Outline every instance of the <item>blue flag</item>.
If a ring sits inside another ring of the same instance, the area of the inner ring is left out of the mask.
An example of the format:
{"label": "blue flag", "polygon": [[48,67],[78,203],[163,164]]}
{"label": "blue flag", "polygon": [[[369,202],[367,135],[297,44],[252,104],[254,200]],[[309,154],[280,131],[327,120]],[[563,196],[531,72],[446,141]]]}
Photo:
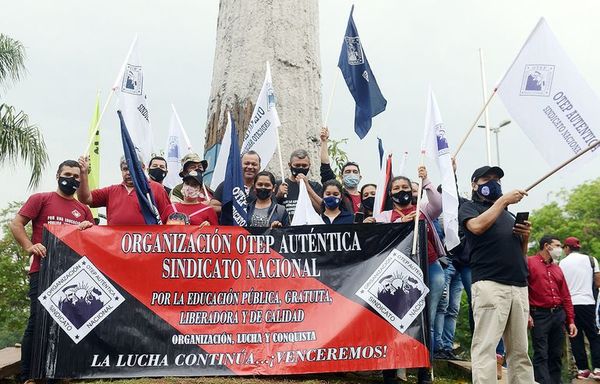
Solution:
{"label": "blue flag", "polygon": [[156,205],[153,194],[138,158],[136,151],[125,123],[121,111],[117,111],[120,121],[122,142],[123,146],[124,154],[141,210],[144,220],[146,224],[162,224]]}
{"label": "blue flag", "polygon": [[372,125],[371,118],[385,110],[387,102],[381,93],[370,67],[365,54],[352,16],[354,5],[351,10],[345,35],[338,63],[346,83],[356,103],[355,110],[355,117],[354,126],[356,134],[362,139],[366,136]]}
{"label": "blue flag", "polygon": [[222,205],[223,205],[220,224],[225,225],[247,226],[247,202],[241,163],[241,158],[236,127],[230,112],[228,123],[231,124],[231,140],[225,175],[226,175],[223,185]]}

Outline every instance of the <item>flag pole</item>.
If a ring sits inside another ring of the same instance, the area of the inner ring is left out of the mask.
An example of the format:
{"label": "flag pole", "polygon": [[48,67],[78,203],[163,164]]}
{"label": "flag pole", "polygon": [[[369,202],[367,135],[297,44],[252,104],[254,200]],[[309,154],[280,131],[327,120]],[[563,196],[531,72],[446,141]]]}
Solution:
{"label": "flag pole", "polygon": [[[484,110],[484,116],[486,139],[486,143],[487,163],[490,167],[492,165],[491,158],[491,137],[489,119],[489,109],[486,107]],[[482,87],[482,99],[485,104],[486,99],[485,98],[487,94],[486,79],[484,64],[483,49],[479,48],[480,67]]]}
{"label": "flag pole", "polygon": [[191,152],[192,148],[192,146],[188,136],[183,126],[179,116],[175,108],[173,103],[171,103],[172,110],[179,125],[185,141],[187,146],[188,152]]}
{"label": "flag pole", "polygon": [[115,89],[113,87],[109,93],[108,97],[103,108],[94,128],[94,133],[91,137],[88,143],[84,152],[84,154],[88,154],[91,148],[91,147],[96,135],[95,132],[97,132],[99,128],[100,124],[105,113],[111,100],[114,93],[115,93]]}
{"label": "flag pole", "polygon": [[277,142],[277,146],[279,161],[281,176],[282,183],[284,182],[285,178],[281,151],[281,147],[279,131],[279,127],[276,127]]}
{"label": "flag pole", "polygon": [[592,150],[600,148],[600,142],[590,146],[583,151],[571,158],[567,160],[551,171],[546,174],[535,182],[526,188],[525,191],[528,192],[536,186],[552,175],[566,166],[584,154]]}
{"label": "flag pole", "polygon": [[458,145],[456,150],[453,155],[453,157],[456,157],[458,153],[466,141],[468,137],[477,124],[477,123],[487,108],[497,91],[497,88],[495,88],[483,107],[478,114],[475,120],[469,130],[467,131],[459,145]]}
{"label": "flag pole", "polygon": [[340,76],[340,72],[336,70],[336,74],[334,78],[333,85],[330,94],[328,102],[328,106],[326,111],[325,118],[323,124],[323,126],[327,127],[328,121],[330,114],[333,101],[334,94],[339,76]]}
{"label": "flag pole", "polygon": [[[416,255],[416,251],[418,239],[418,226],[420,215],[420,209],[421,197],[423,178],[419,177],[418,187],[417,194],[416,213],[414,221],[413,239],[412,248],[412,255]],[[424,159],[425,151],[421,150],[420,160],[419,163],[419,167],[424,166]]]}

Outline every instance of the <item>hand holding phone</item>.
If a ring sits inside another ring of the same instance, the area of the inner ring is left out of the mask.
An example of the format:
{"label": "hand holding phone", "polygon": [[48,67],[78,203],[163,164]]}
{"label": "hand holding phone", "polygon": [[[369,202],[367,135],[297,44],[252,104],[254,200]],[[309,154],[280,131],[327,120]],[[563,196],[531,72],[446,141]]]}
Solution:
{"label": "hand holding phone", "polygon": [[525,224],[525,221],[527,221],[529,217],[529,212],[518,212],[516,216],[515,223],[515,227],[516,225],[517,224]]}

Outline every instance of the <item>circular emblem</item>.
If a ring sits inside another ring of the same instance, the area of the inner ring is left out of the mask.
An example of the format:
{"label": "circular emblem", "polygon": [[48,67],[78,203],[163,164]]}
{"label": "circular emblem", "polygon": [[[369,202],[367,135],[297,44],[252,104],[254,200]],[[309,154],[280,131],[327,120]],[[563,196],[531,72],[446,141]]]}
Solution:
{"label": "circular emblem", "polygon": [[488,196],[490,193],[489,187],[487,186],[483,186],[481,189],[481,194],[485,196]]}

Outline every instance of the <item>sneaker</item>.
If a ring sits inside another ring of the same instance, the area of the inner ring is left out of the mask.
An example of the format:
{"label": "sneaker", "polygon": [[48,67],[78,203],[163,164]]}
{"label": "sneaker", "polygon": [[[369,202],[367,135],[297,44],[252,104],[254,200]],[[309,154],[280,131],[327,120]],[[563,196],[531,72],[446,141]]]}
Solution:
{"label": "sneaker", "polygon": [[578,370],[577,373],[576,378],[579,379],[585,379],[589,378],[591,373],[590,370],[586,369],[584,370]]}
{"label": "sneaker", "polygon": [[595,380],[600,380],[600,369],[598,368],[594,368],[592,372],[590,373],[588,377]]}

